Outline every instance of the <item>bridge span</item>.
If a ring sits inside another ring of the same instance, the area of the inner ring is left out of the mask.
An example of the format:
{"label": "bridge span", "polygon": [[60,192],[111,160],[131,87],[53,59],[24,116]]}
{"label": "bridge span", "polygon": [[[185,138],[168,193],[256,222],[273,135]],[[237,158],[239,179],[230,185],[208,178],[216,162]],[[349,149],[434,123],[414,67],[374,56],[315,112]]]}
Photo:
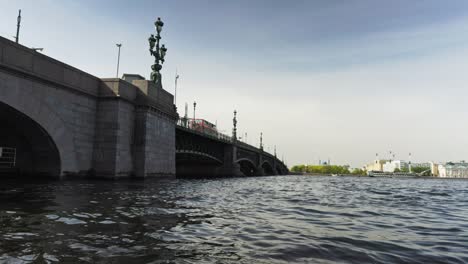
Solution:
{"label": "bridge span", "polygon": [[252,176],[275,175],[285,175],[289,172],[287,166],[275,156],[266,152],[261,149],[237,140],[234,136],[229,136],[219,133],[207,133],[191,128],[184,120],[179,120],[176,129],[176,158],[177,174],[183,176],[192,176],[196,177],[201,176]]}
{"label": "bridge span", "polygon": [[127,75],[126,79],[114,78],[99,78],[4,38],[0,37],[0,172],[50,176],[55,177],[98,177],[117,178],[124,177],[209,176],[272,175],[287,173],[287,167],[272,155],[261,150],[228,137],[215,137],[195,131],[187,127],[177,125],[178,116],[173,101],[173,95],[163,89],[160,83],[149,81],[138,75]]}

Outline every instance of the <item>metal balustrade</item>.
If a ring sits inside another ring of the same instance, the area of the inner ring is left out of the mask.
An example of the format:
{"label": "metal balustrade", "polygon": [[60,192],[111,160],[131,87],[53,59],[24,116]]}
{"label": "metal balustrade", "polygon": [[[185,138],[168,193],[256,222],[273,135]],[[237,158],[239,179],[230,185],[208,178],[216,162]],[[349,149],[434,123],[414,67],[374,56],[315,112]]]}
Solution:
{"label": "metal balustrade", "polygon": [[0,147],[0,169],[5,169],[14,168],[16,165],[16,148],[6,147]]}
{"label": "metal balustrade", "polygon": [[193,123],[189,122],[191,120],[183,118],[180,118],[177,123],[177,126],[205,135],[205,136],[228,142],[232,143],[232,137],[221,133],[219,132],[214,132],[211,130],[207,130],[202,126],[194,126]]}

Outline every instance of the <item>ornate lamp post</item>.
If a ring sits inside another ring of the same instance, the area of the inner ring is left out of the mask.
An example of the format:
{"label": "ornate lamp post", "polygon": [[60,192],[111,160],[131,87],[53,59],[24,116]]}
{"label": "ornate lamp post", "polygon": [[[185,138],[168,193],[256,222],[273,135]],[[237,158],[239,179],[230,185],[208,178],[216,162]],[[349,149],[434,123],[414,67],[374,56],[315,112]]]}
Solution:
{"label": "ornate lamp post", "polygon": [[193,105],[194,109],[193,118],[195,121],[196,114],[195,116],[196,111],[196,107],[197,103],[194,101]]}
{"label": "ornate lamp post", "polygon": [[260,136],[260,150],[264,151],[263,150],[263,134],[261,131]]}
{"label": "ornate lamp post", "polygon": [[151,55],[155,57],[155,62],[156,63],[151,66],[152,71],[151,76],[151,80],[155,83],[157,83],[161,81],[161,76],[160,71],[165,60],[164,60],[167,50],[167,49],[164,44],[161,47],[159,46],[161,37],[160,33],[164,24],[159,17],[155,23],[154,22],[157,35],[155,37],[152,33],[151,35],[149,39],[148,38],[150,48],[149,50]]}
{"label": "ornate lamp post", "polygon": [[237,112],[238,111],[234,110],[233,126],[232,136],[233,140],[233,141],[237,141],[237,117],[236,119]]}

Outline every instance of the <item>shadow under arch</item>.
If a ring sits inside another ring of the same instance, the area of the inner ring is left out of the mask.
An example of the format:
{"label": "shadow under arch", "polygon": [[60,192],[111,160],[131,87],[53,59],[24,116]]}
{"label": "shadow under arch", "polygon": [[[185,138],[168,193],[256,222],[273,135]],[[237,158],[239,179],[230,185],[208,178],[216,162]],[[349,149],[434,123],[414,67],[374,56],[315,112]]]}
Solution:
{"label": "shadow under arch", "polygon": [[280,166],[277,165],[275,169],[276,169],[277,176],[278,175],[284,175],[284,173]]}
{"label": "shadow under arch", "polygon": [[0,147],[11,148],[16,149],[16,156],[13,164],[9,162],[0,164],[0,172],[9,175],[44,176],[58,178],[61,173],[61,161],[59,151],[55,143],[52,138],[42,126],[26,115],[12,107],[4,103],[0,102]]}
{"label": "shadow under arch", "polygon": [[264,171],[264,173],[266,176],[270,176],[275,175],[275,173],[272,166],[271,165],[268,161],[264,161],[262,164],[262,167]]}
{"label": "shadow under arch", "polygon": [[248,159],[240,159],[236,161],[240,166],[240,169],[244,176],[256,176],[257,172],[257,168],[255,166],[253,162]]}
{"label": "shadow under arch", "polygon": [[181,178],[206,178],[215,177],[217,171],[223,164],[223,162],[217,158],[209,154],[195,151],[185,150],[176,150],[176,177]]}

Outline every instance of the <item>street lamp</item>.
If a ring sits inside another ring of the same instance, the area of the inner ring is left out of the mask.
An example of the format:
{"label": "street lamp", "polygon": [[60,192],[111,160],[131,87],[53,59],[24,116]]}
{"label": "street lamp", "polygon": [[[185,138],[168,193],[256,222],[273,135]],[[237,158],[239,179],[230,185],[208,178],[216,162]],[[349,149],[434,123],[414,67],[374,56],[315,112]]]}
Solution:
{"label": "street lamp", "polygon": [[154,24],[155,24],[155,28],[158,34],[160,34],[162,30],[162,28],[164,24],[161,20],[159,16],[158,19]]}
{"label": "street lamp", "polygon": [[21,22],[21,10],[20,8],[19,13],[17,19],[17,30],[15,40],[16,38],[16,43],[19,43],[19,37]]}
{"label": "street lamp", "polygon": [[237,112],[238,111],[234,110],[233,126],[232,136],[233,140],[233,141],[237,141],[237,117],[236,119]]}
{"label": "street lamp", "polygon": [[193,105],[194,109],[193,118],[195,120],[196,106],[196,102],[194,101]]}
{"label": "street lamp", "polygon": [[150,49],[149,50],[151,55],[155,57],[155,62],[151,67],[152,70],[151,75],[151,80],[155,83],[157,83],[161,81],[161,76],[160,71],[162,68],[162,64],[164,63],[165,59],[164,60],[167,50],[167,49],[164,44],[161,47],[159,46],[161,37],[160,34],[162,30],[162,28],[164,24],[159,17],[155,23],[155,28],[157,33],[155,37],[152,33],[148,40],[149,42]]}
{"label": "street lamp", "polygon": [[120,56],[120,52],[122,44],[116,44],[116,45],[118,48],[118,55],[117,70],[116,77],[119,78],[119,68]]}
{"label": "street lamp", "polygon": [[177,100],[176,102],[177,96],[177,84],[179,77],[178,72],[177,74],[177,70],[176,68],[175,81],[175,87],[174,100],[174,104],[177,105]]}
{"label": "street lamp", "polygon": [[260,136],[260,150],[263,150],[263,134],[261,131]]}

